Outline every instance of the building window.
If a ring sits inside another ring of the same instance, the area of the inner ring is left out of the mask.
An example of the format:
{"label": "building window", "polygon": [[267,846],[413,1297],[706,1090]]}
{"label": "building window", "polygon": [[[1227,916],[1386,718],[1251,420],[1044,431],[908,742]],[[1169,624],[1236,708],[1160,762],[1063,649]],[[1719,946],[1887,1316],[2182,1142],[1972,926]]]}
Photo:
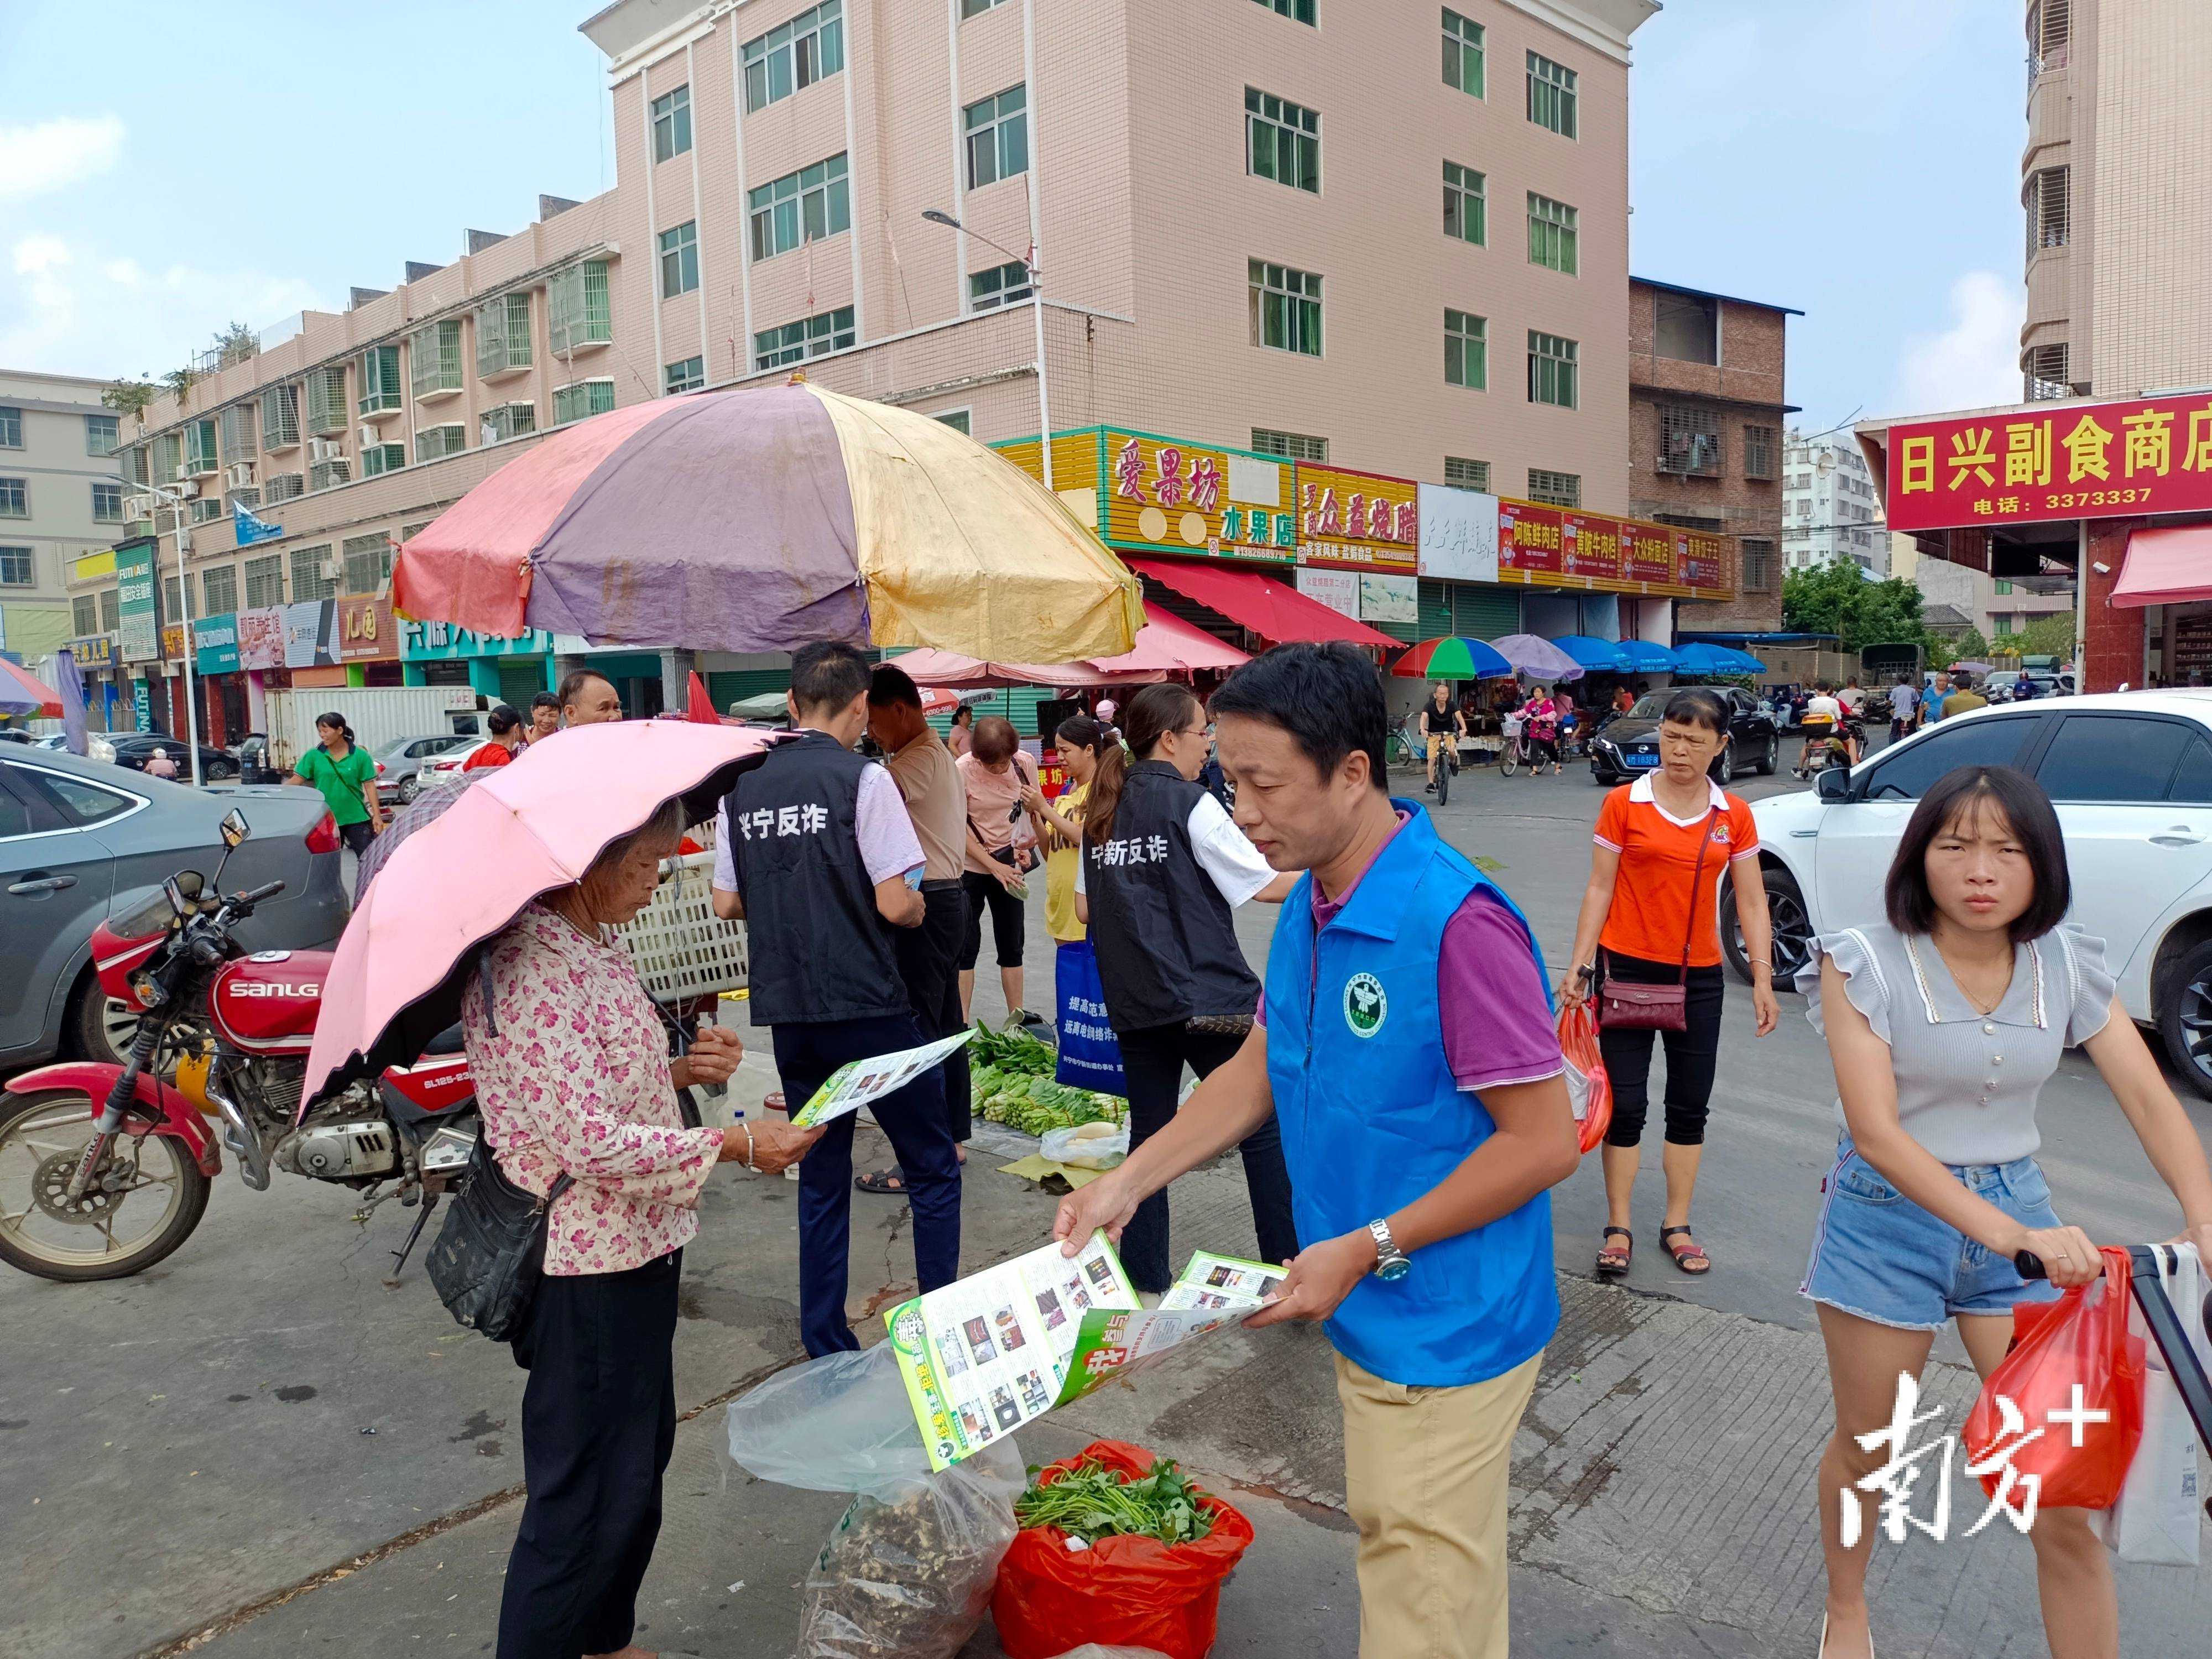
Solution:
{"label": "building window", "polygon": [[1565,67],[1532,51],[1527,52],[1527,115],[1529,121],[1571,139],[1577,137],[1577,74]]}
{"label": "building window", "polygon": [[1312,193],[1320,193],[1318,112],[1247,86],[1244,92],[1248,143],[1247,174],[1271,179]]}
{"label": "building window", "polygon": [[264,389],[260,398],[260,424],[263,447],[265,451],[278,451],[296,447],[299,441],[296,392],[291,385],[277,385]]}
{"label": "building window", "polygon": [[1489,461],[1449,457],[1444,459],[1444,483],[1449,486],[1487,493],[1491,487],[1491,465]]}
{"label": "building window", "polygon": [[847,155],[841,154],[750,191],[751,258],[763,261],[811,241],[846,231],[849,227],[849,194]]}
{"label": "building window", "polygon": [[72,596],[72,630],[75,635],[81,637],[94,635],[99,631],[99,611],[96,595],[88,593]]}
{"label": "building window", "polygon": [[395,343],[370,347],[360,358],[362,388],[357,404],[358,412],[363,415],[400,409],[403,400],[399,377],[398,349]]}
{"label": "building window", "polygon": [[181,584],[179,577],[172,575],[162,577],[162,615],[167,619],[180,619],[182,611],[181,597]]}
{"label": "building window", "polygon": [[2067,398],[2072,393],[2069,380],[2069,350],[2065,342],[2038,346],[2021,355],[2025,401],[2038,401]]}
{"label": "building window", "polygon": [[405,446],[403,442],[394,441],[366,446],[362,452],[362,476],[366,479],[400,470],[407,465]]}
{"label": "building window", "polygon": [[1025,85],[1017,86],[966,106],[963,114],[967,160],[967,187],[971,191],[1028,170]]}
{"label": "building window", "polygon": [[218,418],[220,454],[222,464],[227,467],[254,459],[258,453],[255,441],[255,404],[241,403],[223,410]]}
{"label": "building window", "polygon": [[215,616],[235,611],[237,608],[237,568],[234,566],[207,568],[203,574],[204,616]]}
{"label": "building window", "polygon": [[1580,507],[1582,475],[1530,468],[1528,474],[1528,498],[1537,502],[1570,507]]}
{"label": "building window", "polygon": [[1486,174],[1449,161],[1443,162],[1444,234],[1478,246],[1486,244]]}
{"label": "building window", "polygon": [[149,482],[149,457],[147,447],[143,444],[116,452],[121,459],[121,468],[127,482],[143,489]]}
{"label": "building window", "polygon": [[0,586],[31,586],[35,581],[33,550],[28,547],[0,547]]}
{"label": "building window", "polygon": [[969,305],[971,311],[981,311],[1010,305],[1032,297],[1026,264],[1017,261],[974,273],[969,276]]}
{"label": "building window", "polygon": [[673,395],[701,389],[705,384],[703,356],[696,356],[679,362],[665,365],[664,370],[664,387],[665,394]]}
{"label": "building window", "polygon": [[1528,398],[1530,402],[1571,409],[1577,407],[1577,342],[1533,330],[1528,332]]}
{"label": "building window", "polygon": [[824,0],[822,3],[799,14],[789,21],[744,44],[743,49],[746,110],[750,114],[843,69],[842,0]]}
{"label": "building window", "polygon": [[583,346],[608,343],[611,338],[608,275],[605,261],[584,261],[556,273],[548,280],[549,347],[554,356],[563,356]]}
{"label": "building window", "polygon": [[92,514],[94,523],[120,523],[123,519],[122,498],[124,487],[119,483],[95,482],[91,484]]}
{"label": "building window", "polygon": [[1528,196],[1529,263],[1571,276],[1577,274],[1577,213],[1576,208],[1530,191]]}
{"label": "building window", "polygon": [[86,415],[84,418],[86,435],[86,453],[88,456],[101,457],[112,454],[119,447],[119,416],[107,415]]}
{"label": "building window", "polygon": [[227,492],[230,512],[234,514],[241,509],[250,512],[258,511],[261,504],[261,493],[258,488],[240,488]]}
{"label": "building window", "polygon": [[1742,428],[1743,449],[1743,475],[1749,479],[1772,480],[1777,477],[1778,429],[1770,426],[1747,424]]}
{"label": "building window", "polygon": [[961,16],[963,21],[981,15],[1006,3],[1006,0],[961,0]]}
{"label": "building window", "polygon": [[299,472],[273,476],[267,479],[264,487],[266,501],[273,506],[298,497],[304,493],[305,483],[304,476]]}
{"label": "building window", "polygon": [[431,324],[410,337],[410,382],[412,395],[419,398],[435,392],[462,389],[461,325],[459,318],[450,318]]}
{"label": "building window", "polygon": [[119,588],[111,588],[101,591],[99,596],[100,631],[112,633],[119,629]]}
{"label": "building window", "polygon": [[481,444],[489,445],[536,431],[536,407],[533,402],[518,402],[491,407],[483,411],[479,418]]}
{"label": "building window", "polygon": [[599,378],[574,383],[556,388],[553,393],[554,425],[557,427],[590,416],[605,412],[615,406],[614,383],[611,378]]}
{"label": "building window", "polygon": [[659,234],[660,297],[665,301],[697,289],[699,283],[696,222],[688,222]]}
{"label": "building window", "polygon": [[[463,422],[450,422],[416,430],[415,437],[416,460],[425,462],[461,453],[466,449],[466,428]],[[356,588],[349,591],[366,591]]]}
{"label": "building window", "polygon": [[281,605],[284,603],[282,556],[273,555],[247,561],[244,566],[246,609],[261,609]]}
{"label": "building window", "polygon": [[[154,439],[153,448],[155,481],[164,483],[178,481],[181,477],[183,439],[180,432],[172,431],[159,434]],[[340,412],[340,428],[343,423],[343,416]]]}
{"label": "building window", "polygon": [[351,481],[350,463],[344,457],[337,457],[325,461],[311,463],[307,473],[307,493],[317,493],[341,486]]}
{"label": "building window", "polygon": [[295,550],[290,555],[290,582],[295,604],[337,596],[338,591],[334,575],[325,574],[325,562],[330,561],[332,550],[330,544]]}
{"label": "building window", "polygon": [[1683,476],[1718,477],[1722,471],[1722,447],[1719,416],[1714,410],[1671,404],[1660,407],[1660,447],[1656,465],[1660,472]]}
{"label": "building window", "polygon": [[477,374],[481,379],[531,367],[533,361],[529,295],[526,292],[514,292],[498,297],[478,309],[476,320]]}
{"label": "building window", "polygon": [[1486,389],[1486,322],[1484,318],[1448,308],[1444,313],[1444,377],[1448,384],[1474,389]]}
{"label": "building window", "polygon": [[27,495],[27,480],[18,477],[0,477],[0,517],[28,518]]}
{"label": "building window", "polygon": [[1248,264],[1251,343],[1255,345],[1319,356],[1322,349],[1322,277],[1317,275],[1254,259]]}
{"label": "building window", "polygon": [[1445,84],[1479,98],[1485,96],[1484,29],[1482,26],[1448,9],[1443,9],[1443,80]]}
{"label": "building window", "polygon": [[1328,460],[1328,441],[1326,437],[1268,429],[1254,428],[1251,436],[1251,450],[1261,454],[1324,465]]}
{"label": "building window", "polygon": [[17,406],[0,406],[0,448],[22,448],[24,445],[22,432],[22,410]]}
{"label": "building window", "polygon": [[1747,592],[1765,593],[1774,591],[1778,572],[1774,543],[1771,539],[1747,539],[1741,542],[1741,574],[1742,586]]}
{"label": "building window", "polygon": [[2008,596],[2014,592],[2014,585],[2010,580],[2001,579],[1993,580],[1993,592],[1999,596]]}
{"label": "building window", "polygon": [[2008,635],[2014,632],[2015,617],[2011,614],[1999,614],[1993,617],[1995,635],[2000,637]]}
{"label": "building window", "polygon": [[220,471],[217,421],[210,416],[189,422],[184,428],[185,474],[189,478],[210,476]]}
{"label": "building window", "polygon": [[2032,260],[2039,250],[2067,246],[2069,240],[2069,168],[2062,167],[2039,170],[2028,175],[2022,194],[2027,237],[2027,257]]}
{"label": "building window", "polygon": [[189,503],[188,521],[196,524],[213,521],[225,516],[226,509],[222,501],[212,497],[202,497]]}
{"label": "building window", "polygon": [[953,428],[964,434],[972,435],[971,424],[971,410],[967,408],[936,413],[933,417],[940,422]]}
{"label": "building window", "polygon": [[755,371],[769,369],[851,347],[855,343],[854,308],[849,306],[754,334]]}
{"label": "building window", "polygon": [[[1279,15],[1309,26],[1316,25],[1316,0],[1257,0],[1259,3]],[[980,5],[983,0],[963,0],[963,7],[971,4]],[[1000,0],[988,0],[988,3],[999,3]]]}
{"label": "building window", "polygon": [[313,371],[307,380],[307,413],[308,434],[317,436],[329,436],[344,432],[348,425],[345,374],[343,366],[331,365]]}
{"label": "building window", "polygon": [[665,161],[690,151],[692,147],[690,100],[687,84],[651,101],[651,108],[653,158],[656,162]]}
{"label": "building window", "polygon": [[362,594],[375,592],[390,575],[393,557],[392,543],[386,534],[381,532],[348,538],[341,544],[344,593]]}

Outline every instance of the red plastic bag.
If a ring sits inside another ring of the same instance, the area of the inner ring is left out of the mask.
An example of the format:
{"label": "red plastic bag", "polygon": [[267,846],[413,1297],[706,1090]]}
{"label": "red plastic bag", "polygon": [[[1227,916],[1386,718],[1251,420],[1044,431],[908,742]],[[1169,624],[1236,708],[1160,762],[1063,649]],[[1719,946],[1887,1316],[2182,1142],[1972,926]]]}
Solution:
{"label": "red plastic bag", "polygon": [[[2014,1447],[2007,1460],[2016,1476],[2039,1478],[2038,1506],[2107,1510],[2118,1497],[2142,1435],[2144,1418],[2144,1344],[2130,1332],[2131,1261],[2124,1249],[2103,1249],[2104,1276],[2089,1285],[2067,1290],[2049,1311],[2017,1322],[2026,1331],[1986,1381],[1966,1424],[1963,1445],[1970,1462],[1985,1465],[2008,1444]],[[1985,1492],[1996,1497],[2004,1472],[1993,1466],[1979,1476]],[[2008,1423],[2000,1396],[2014,1407],[2014,1419]]]}
{"label": "red plastic bag", "polygon": [[1599,1045],[1597,1020],[1588,999],[1560,1012],[1557,1024],[1559,1039],[1567,1066],[1565,1076],[1577,1123],[1580,1152],[1586,1154],[1603,1141],[1612,1115],[1612,1090]]}
{"label": "red plastic bag", "polygon": [[[1019,1530],[1001,1565],[991,1607],[1000,1640],[1009,1659],[1053,1659],[1087,1643],[1151,1650],[1170,1659],[1203,1659],[1214,1643],[1219,1589],[1255,1537],[1251,1525],[1238,1511],[1208,1493],[1205,1503],[1215,1522],[1205,1539],[1170,1547],[1153,1538],[1118,1535],[1099,1539],[1087,1550],[1069,1551],[1061,1530],[1045,1526]],[[1103,1439],[1041,1472],[1041,1480],[1071,1470],[1086,1457],[1133,1479],[1146,1475],[1157,1460],[1152,1454],[1129,1443]]]}

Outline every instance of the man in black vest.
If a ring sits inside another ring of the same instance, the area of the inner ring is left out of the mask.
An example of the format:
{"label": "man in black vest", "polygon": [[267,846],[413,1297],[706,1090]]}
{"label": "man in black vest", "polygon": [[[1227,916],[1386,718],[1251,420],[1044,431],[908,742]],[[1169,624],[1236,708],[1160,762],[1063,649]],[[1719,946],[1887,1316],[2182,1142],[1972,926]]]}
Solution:
{"label": "man in black vest", "polygon": [[[926,860],[896,784],[883,768],[851,752],[866,724],[870,665],[854,647],[835,641],[807,645],[794,654],[788,701],[797,739],[777,744],[726,799],[720,823],[714,900],[717,915],[748,921],[751,1023],[769,1027],[785,1097],[795,1111],[843,1063],[917,1046],[924,1041],[897,966],[893,929],[919,927],[926,909],[916,884]],[[961,1170],[945,1115],[941,1073],[934,1069],[869,1109],[890,1140],[908,1188],[920,1289],[934,1290],[957,1277]],[[811,1357],[860,1346],[846,1317],[853,1113],[832,1120],[800,1167],[800,1295],[802,1337]]]}

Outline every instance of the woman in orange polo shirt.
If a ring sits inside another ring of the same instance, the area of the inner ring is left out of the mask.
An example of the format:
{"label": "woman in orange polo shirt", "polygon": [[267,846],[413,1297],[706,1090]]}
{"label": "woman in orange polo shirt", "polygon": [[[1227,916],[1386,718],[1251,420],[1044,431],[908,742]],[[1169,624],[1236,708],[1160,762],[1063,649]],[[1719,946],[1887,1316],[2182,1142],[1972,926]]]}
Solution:
{"label": "woman in orange polo shirt", "polygon": [[1704,1274],[1711,1264],[1688,1225],[1717,1060],[1724,992],[1716,914],[1718,881],[1724,868],[1733,878],[1747,956],[1752,960],[1757,1035],[1769,1035],[1779,1018],[1771,982],[1769,917],[1751,808],[1709,778],[1729,734],[1729,708],[1716,693],[1694,687],[1674,693],[1662,713],[1657,769],[1608,794],[1596,823],[1591,875],[1579,914],[1571,968],[1559,993],[1564,1007],[1599,994],[1607,977],[1626,983],[1685,985],[1685,1030],[1600,1026],[1600,1043],[1613,1091],[1613,1115],[1602,1157],[1609,1217],[1595,1266],[1601,1276],[1626,1273],[1632,1260],[1631,1203],[1646,1113],[1654,1036],[1663,1035],[1667,1060],[1663,1162],[1667,1201],[1659,1243],[1683,1273]]}

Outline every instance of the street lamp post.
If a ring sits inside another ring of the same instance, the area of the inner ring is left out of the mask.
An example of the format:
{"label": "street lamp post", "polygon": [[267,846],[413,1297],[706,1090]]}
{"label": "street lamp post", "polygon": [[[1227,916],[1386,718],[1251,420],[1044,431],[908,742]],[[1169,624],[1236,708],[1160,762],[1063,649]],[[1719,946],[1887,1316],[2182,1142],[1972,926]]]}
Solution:
{"label": "street lamp post", "polygon": [[[118,476],[126,489],[152,495],[172,510],[174,519],[177,569],[179,583],[179,620],[182,631],[181,657],[184,671],[187,720],[184,741],[188,752],[191,784],[196,789],[203,784],[198,735],[198,715],[189,583],[185,568],[185,556],[189,547],[185,500],[179,493],[157,483],[136,484]],[[157,583],[159,576],[157,558],[155,574]]]}
{"label": "street lamp post", "polygon": [[1048,411],[1048,390],[1042,276],[1032,252],[1018,254],[966,226],[951,214],[933,209],[923,211],[923,220],[973,235],[997,251],[1019,261],[1024,265],[1029,284],[1035,325],[1036,369],[1039,390],[1041,457],[1043,483],[1048,490],[1054,489],[1051,444],[1051,425]]}

